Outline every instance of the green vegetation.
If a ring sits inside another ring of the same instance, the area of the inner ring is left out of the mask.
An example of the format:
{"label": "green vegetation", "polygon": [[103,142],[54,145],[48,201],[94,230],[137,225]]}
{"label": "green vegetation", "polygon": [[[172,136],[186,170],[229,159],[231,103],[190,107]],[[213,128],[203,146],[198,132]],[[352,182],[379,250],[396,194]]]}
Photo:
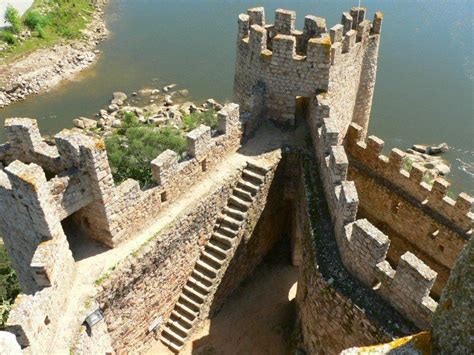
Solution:
{"label": "green vegetation", "polygon": [[20,289],[15,272],[11,266],[4,247],[3,242],[0,238],[0,330],[4,328],[9,312],[14,301],[16,297],[20,292]]}
{"label": "green vegetation", "polygon": [[408,172],[410,172],[412,170],[413,164],[413,160],[412,160],[408,157],[404,157],[403,160],[403,164],[402,169]]}
{"label": "green vegetation", "polygon": [[[94,10],[94,6],[92,0],[35,0],[32,8],[25,13],[22,17],[18,17],[18,12],[12,7],[8,8],[5,14],[5,18],[10,25],[7,29],[0,30],[0,40],[8,44],[7,49],[0,54],[0,56],[13,60],[19,56],[43,47],[51,46],[63,40],[76,39],[82,37],[82,31],[91,20]],[[31,37],[25,38],[21,38],[18,36],[25,27],[31,31]]]}
{"label": "green vegetation", "polygon": [[9,5],[8,4],[5,14],[4,18],[6,22],[10,25],[10,28],[13,33],[17,34],[20,32],[21,28],[21,20],[18,12],[13,6]]}
{"label": "green vegetation", "polygon": [[216,129],[218,124],[216,113],[213,109],[205,112],[196,112],[189,115],[184,116],[183,118],[184,130],[187,132],[191,131],[196,128],[201,124],[211,127],[212,131]]}
{"label": "green vegetation", "polygon": [[177,129],[169,127],[161,128],[152,127],[139,124],[137,117],[132,113],[128,113],[124,115],[122,127],[106,139],[106,144],[108,156],[114,178],[117,184],[129,178],[139,181],[142,187],[151,186],[153,183],[150,162],[167,149],[170,149],[182,156],[186,149],[186,141],[183,133]]}

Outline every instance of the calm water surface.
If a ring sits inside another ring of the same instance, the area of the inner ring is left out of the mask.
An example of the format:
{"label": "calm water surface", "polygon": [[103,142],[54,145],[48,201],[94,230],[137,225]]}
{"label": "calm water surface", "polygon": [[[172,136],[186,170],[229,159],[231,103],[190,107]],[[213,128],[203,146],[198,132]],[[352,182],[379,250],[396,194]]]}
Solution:
{"label": "calm water surface", "polygon": [[[236,19],[238,14],[255,5],[265,5],[268,22],[272,22],[274,8],[282,7],[296,10],[298,26],[302,27],[304,16],[310,13],[328,18],[328,28],[339,22],[342,12],[356,5],[358,1],[280,1],[262,0],[256,1],[140,0],[111,0],[107,13],[108,26],[112,32],[111,38],[99,46],[104,55],[96,66],[82,74],[80,80],[64,84],[47,94],[29,98],[26,102],[18,103],[0,111],[1,125],[5,117],[22,116],[37,118],[44,133],[53,133],[71,125],[71,120],[78,116],[92,115],[107,104],[113,91],[133,92],[145,86],[161,86],[167,83],[177,83],[180,87],[190,89],[193,101],[213,97],[220,100],[231,99],[234,67]],[[388,148],[396,147],[407,148],[413,143],[437,143],[445,141],[453,148],[446,156],[451,162],[453,171],[450,177],[457,190],[464,190],[474,194],[473,99],[473,1],[390,1],[361,1],[368,9],[370,19],[377,9],[385,13],[377,82],[370,131],[384,139]],[[4,139],[1,131],[0,142]]]}

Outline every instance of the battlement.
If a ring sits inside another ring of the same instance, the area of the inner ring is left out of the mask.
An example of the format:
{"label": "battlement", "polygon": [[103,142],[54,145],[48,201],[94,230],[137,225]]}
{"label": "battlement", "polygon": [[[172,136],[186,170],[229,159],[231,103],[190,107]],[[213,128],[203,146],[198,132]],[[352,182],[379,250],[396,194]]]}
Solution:
{"label": "battlement", "polygon": [[[313,140],[315,153],[320,167],[320,174],[334,227],[335,236],[343,264],[353,275],[364,283],[367,287],[371,287],[395,308],[421,328],[429,327],[432,315],[437,304],[429,295],[437,274],[412,253],[406,252],[400,259],[397,269],[393,270],[386,259],[390,244],[390,238],[365,219],[357,219],[357,214],[359,203],[359,196],[354,182],[347,179],[350,160],[343,145],[341,145],[341,130],[333,119],[323,116],[328,113],[328,107],[324,104],[324,98],[320,96],[318,112],[321,116],[316,120],[310,121],[310,129]],[[369,145],[375,149],[380,149],[380,142],[372,138]]]}
{"label": "battlement", "polygon": [[[353,119],[353,114],[358,115],[357,121],[368,121],[377,61],[377,54],[383,16],[377,11],[372,22],[366,19],[366,9],[356,8],[342,14],[341,22],[328,30],[324,18],[311,15],[306,16],[303,29],[298,31],[295,27],[296,15],[294,11],[276,9],[273,25],[266,23],[264,9],[259,7],[248,10],[247,14],[240,14],[238,20],[237,55],[234,92],[243,111],[264,113],[266,117],[285,124],[294,125],[296,105],[295,101],[296,97],[303,97],[311,100],[321,92],[329,92],[334,107],[337,102],[343,106],[344,114],[336,111],[335,116],[345,126]],[[360,101],[356,106],[355,101]],[[366,96],[370,96],[369,102]]]}
{"label": "battlement", "polygon": [[[23,291],[36,296],[18,297],[9,320],[9,330],[16,334],[21,346],[28,346],[33,342],[35,348],[49,348],[45,342],[54,338],[35,339],[39,331],[54,334],[54,329],[60,317],[58,310],[64,299],[65,290],[70,286],[74,277],[74,262],[61,221],[69,217],[77,230],[82,230],[94,239],[113,247],[152,223],[166,204],[174,200],[196,182],[214,165],[240,146],[241,134],[239,105],[227,104],[218,114],[218,131],[212,138],[210,127],[202,125],[187,134],[187,145],[188,159],[178,163],[177,154],[167,150],[151,163],[153,173],[158,185],[142,191],[138,182],[130,179],[116,186],[113,179],[103,141],[74,131],[64,130],[54,137],[55,145],[47,144],[40,134],[35,119],[10,119],[6,122],[8,142],[3,156],[5,167],[0,170],[0,231],[19,279]],[[55,175],[47,181],[45,170]],[[40,314],[42,318],[36,317],[35,313]],[[49,322],[44,321],[45,314]],[[50,322],[54,325],[46,327]]]}
{"label": "battlement", "polygon": [[410,196],[414,200],[425,209],[431,210],[467,239],[471,236],[474,218],[472,210],[474,199],[466,193],[461,193],[455,199],[447,195],[451,183],[440,177],[436,178],[431,186],[425,180],[426,169],[415,163],[410,172],[403,169],[405,153],[395,147],[388,157],[382,154],[384,141],[374,136],[370,136],[365,142],[362,128],[356,124],[351,124],[346,139],[346,148],[351,160],[357,167],[361,167],[381,178]]}
{"label": "battlement", "polygon": [[305,17],[303,31],[295,30],[296,12],[283,9],[275,10],[274,24],[266,24],[264,8],[252,8],[245,14],[239,15],[238,39],[254,55],[259,56],[264,60],[276,65],[283,64],[292,60],[298,63],[306,62],[327,63],[333,63],[337,60],[337,56],[351,51],[357,43],[364,41],[371,35],[379,35],[383,16],[379,12],[375,14],[372,22],[365,19],[366,10],[362,8],[353,8],[350,13],[354,16],[343,12],[341,23],[332,27],[328,33],[325,19],[311,15]]}

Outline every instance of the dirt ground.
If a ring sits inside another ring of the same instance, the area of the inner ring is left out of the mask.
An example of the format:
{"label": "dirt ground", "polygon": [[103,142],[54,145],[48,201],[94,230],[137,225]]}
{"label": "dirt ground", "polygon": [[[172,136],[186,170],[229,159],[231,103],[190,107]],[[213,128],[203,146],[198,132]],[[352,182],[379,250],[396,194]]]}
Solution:
{"label": "dirt ground", "polygon": [[[275,355],[292,354],[293,332],[296,314],[295,304],[296,286],[298,275],[298,268],[291,266],[287,255],[288,248],[285,243],[281,243],[266,257],[264,262],[257,268],[253,275],[240,286],[226,302],[215,318],[205,321],[180,354],[215,355]],[[147,354],[172,354],[161,343],[157,343]]]}

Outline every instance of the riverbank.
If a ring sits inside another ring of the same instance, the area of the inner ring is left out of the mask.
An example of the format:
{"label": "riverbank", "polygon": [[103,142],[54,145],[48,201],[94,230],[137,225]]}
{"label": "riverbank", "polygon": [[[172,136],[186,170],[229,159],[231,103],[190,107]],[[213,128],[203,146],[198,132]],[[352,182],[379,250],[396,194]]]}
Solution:
{"label": "riverbank", "polygon": [[2,59],[0,63],[0,107],[4,107],[16,101],[24,100],[28,95],[46,92],[64,80],[70,79],[80,72],[96,62],[100,53],[96,48],[97,44],[108,36],[104,18],[104,10],[107,0],[94,0],[94,10],[85,29],[81,30],[81,39],[61,40],[57,42],[49,43],[50,47],[37,49],[18,58],[10,58]]}

